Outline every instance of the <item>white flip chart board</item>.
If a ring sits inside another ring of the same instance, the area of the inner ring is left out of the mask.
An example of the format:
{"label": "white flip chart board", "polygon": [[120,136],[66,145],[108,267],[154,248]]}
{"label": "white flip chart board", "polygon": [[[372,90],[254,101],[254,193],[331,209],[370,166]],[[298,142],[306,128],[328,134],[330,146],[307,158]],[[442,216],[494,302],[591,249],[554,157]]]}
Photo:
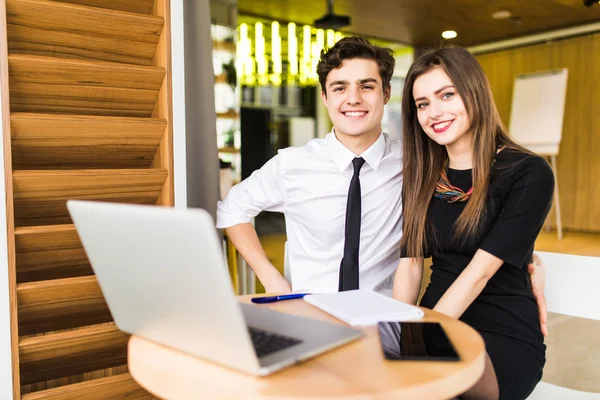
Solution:
{"label": "white flip chart board", "polygon": [[519,143],[525,147],[541,155],[557,155],[562,135],[568,72],[566,68],[520,75],[515,78],[509,129],[509,134]]}

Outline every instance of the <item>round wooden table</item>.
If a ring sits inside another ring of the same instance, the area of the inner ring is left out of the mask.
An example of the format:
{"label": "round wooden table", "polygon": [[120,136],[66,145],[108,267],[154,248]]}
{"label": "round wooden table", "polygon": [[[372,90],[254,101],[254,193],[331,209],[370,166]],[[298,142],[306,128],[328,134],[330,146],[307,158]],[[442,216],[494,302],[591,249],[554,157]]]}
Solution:
{"label": "round wooden table", "polygon": [[[436,321],[441,323],[461,358],[460,362],[388,361],[383,357],[376,326],[363,327],[364,337],[299,364],[262,378],[251,376],[204,360],[136,336],[129,338],[128,363],[130,374],[141,386],[158,397],[171,400],[188,399],[318,399],[447,399],[462,393],[478,381],[483,372],[485,363],[485,347],[481,336],[466,324],[425,308],[425,321]],[[278,302],[265,306],[281,311],[344,324],[301,299]],[[239,301],[248,302],[251,296],[243,296]]]}

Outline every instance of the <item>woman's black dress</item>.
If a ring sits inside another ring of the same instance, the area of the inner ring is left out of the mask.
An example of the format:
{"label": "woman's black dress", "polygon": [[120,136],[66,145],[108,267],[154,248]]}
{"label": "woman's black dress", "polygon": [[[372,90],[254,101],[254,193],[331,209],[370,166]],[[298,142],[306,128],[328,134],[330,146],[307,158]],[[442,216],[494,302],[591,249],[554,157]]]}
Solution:
{"label": "woman's black dress", "polygon": [[[504,263],[460,319],[476,329],[483,337],[498,379],[501,399],[525,399],[532,391],[541,378],[545,359],[545,346],[541,332],[537,304],[533,296],[527,265],[531,260],[535,240],[543,225],[551,204],[554,182],[552,170],[543,158],[509,149],[505,149],[496,155],[488,192],[485,214],[478,234],[464,242],[456,239],[453,226],[467,203],[450,203],[433,197],[428,211],[427,222],[428,252],[433,259],[431,281],[421,301],[422,306],[433,308],[442,296],[473,258],[477,250],[481,249],[501,259]],[[466,191],[472,186],[471,170],[449,170],[447,175],[452,184]]]}

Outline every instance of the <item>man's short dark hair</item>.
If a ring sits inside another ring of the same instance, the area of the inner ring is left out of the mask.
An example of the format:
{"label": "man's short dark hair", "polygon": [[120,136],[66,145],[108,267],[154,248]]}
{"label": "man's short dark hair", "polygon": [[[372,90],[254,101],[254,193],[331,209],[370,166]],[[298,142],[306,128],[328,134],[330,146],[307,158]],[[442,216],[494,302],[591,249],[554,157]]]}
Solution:
{"label": "man's short dark hair", "polygon": [[344,60],[360,58],[359,59],[373,60],[377,63],[384,91],[389,88],[395,65],[395,60],[391,49],[373,45],[366,39],[359,37],[345,37],[338,41],[334,46],[327,50],[323,49],[317,67],[317,72],[322,90],[326,95],[326,79],[330,71],[334,69],[339,68]]}

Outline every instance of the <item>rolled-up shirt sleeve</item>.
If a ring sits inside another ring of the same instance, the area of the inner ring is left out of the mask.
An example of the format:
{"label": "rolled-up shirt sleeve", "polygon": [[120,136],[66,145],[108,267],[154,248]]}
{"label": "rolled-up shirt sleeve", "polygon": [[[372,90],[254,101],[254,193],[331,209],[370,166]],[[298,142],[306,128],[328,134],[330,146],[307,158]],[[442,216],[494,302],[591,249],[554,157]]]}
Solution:
{"label": "rolled-up shirt sleeve", "polygon": [[285,196],[283,177],[281,167],[282,158],[281,153],[271,159],[266,163],[260,169],[255,171],[246,179],[232,188],[224,200],[218,202],[217,215],[217,228],[224,229],[242,223],[247,223],[262,211],[268,211],[283,212]]}

